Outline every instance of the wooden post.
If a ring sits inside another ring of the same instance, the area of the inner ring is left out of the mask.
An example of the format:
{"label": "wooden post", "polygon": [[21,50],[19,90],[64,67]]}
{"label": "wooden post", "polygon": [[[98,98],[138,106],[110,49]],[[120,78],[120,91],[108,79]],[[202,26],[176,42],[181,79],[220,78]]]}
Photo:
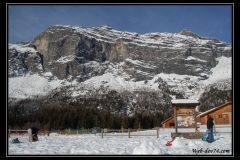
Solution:
{"label": "wooden post", "polygon": [[178,108],[174,107],[174,111],[175,125],[175,132],[178,133],[177,128],[178,123],[177,122],[177,109]]}
{"label": "wooden post", "polygon": [[228,114],[228,124],[232,124],[232,115],[230,114]]}
{"label": "wooden post", "polygon": [[29,142],[33,142],[33,140],[32,129],[30,127],[28,130]]}
{"label": "wooden post", "polygon": [[130,139],[130,128],[128,128],[129,136]]}
{"label": "wooden post", "polygon": [[103,127],[101,130],[101,136],[103,139]]}
{"label": "wooden post", "polygon": [[9,136],[10,138],[11,130],[11,129],[9,129]]}
{"label": "wooden post", "polygon": [[194,115],[195,127],[195,132],[197,130],[197,126],[196,113],[195,108],[197,107],[194,107],[193,111]]}
{"label": "wooden post", "polygon": [[159,138],[159,129],[157,129],[157,138]]}

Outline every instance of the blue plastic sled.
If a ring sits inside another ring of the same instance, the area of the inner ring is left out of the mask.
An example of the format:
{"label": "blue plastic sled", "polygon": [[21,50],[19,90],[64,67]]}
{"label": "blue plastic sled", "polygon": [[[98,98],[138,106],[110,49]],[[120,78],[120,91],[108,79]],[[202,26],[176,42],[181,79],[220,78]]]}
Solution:
{"label": "blue plastic sled", "polygon": [[207,141],[207,137],[202,137],[203,142],[204,141]]}
{"label": "blue plastic sled", "polygon": [[13,144],[19,143],[23,143],[19,141],[20,140],[14,139],[10,142]]}
{"label": "blue plastic sled", "polygon": [[10,143],[14,144],[21,143],[23,142],[21,142],[11,141]]}
{"label": "blue plastic sled", "polygon": [[203,141],[207,141],[208,130],[206,130],[206,131],[203,135],[202,139]]}

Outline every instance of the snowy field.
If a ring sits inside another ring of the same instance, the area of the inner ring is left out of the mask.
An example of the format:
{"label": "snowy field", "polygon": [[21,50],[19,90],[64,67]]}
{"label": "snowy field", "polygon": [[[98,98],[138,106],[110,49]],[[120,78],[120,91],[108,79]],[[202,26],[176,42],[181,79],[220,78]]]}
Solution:
{"label": "snowy field", "polygon": [[[169,156],[174,155],[189,156],[210,155],[233,156],[232,128],[229,126],[217,125],[216,130],[215,141],[212,143],[208,143],[199,139],[187,139],[182,137],[178,137],[172,142],[172,146],[165,146],[166,143],[171,140],[171,132],[175,132],[175,129],[170,128],[166,129],[159,129],[159,137],[158,139],[156,130],[149,130],[132,133],[130,133],[138,136],[134,136],[128,137],[128,133],[108,133],[112,136],[103,136],[103,139],[100,134],[89,134],[67,135],[60,135],[56,133],[51,133],[50,136],[39,135],[39,141],[35,142],[29,142],[27,136],[13,136],[9,137],[7,143],[7,156],[42,156],[46,155],[53,156],[139,156],[143,155],[154,156]],[[23,143],[13,144],[9,142],[16,137]],[[178,129],[178,132],[192,132],[195,130],[191,128],[192,129]],[[201,132],[205,132],[207,128],[203,125],[199,127]],[[116,136],[118,135],[126,135],[124,136]],[[149,136],[141,136],[143,135],[151,135]]]}

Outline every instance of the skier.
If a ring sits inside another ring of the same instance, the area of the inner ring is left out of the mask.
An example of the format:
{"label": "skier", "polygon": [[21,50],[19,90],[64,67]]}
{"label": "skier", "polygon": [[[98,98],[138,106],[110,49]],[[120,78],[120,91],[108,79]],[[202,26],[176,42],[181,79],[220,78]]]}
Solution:
{"label": "skier", "polygon": [[208,132],[208,136],[207,141],[208,143],[212,143],[214,141],[213,128],[214,125],[213,120],[214,120],[211,115],[208,115],[207,126]]}

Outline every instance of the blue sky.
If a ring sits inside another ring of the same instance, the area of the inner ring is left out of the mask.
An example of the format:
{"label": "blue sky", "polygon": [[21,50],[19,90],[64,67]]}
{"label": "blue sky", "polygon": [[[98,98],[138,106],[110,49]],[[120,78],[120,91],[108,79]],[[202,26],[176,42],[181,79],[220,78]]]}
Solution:
{"label": "blue sky", "polygon": [[185,29],[187,29],[203,37],[209,37],[216,38],[223,42],[232,43],[232,5],[230,4],[219,5],[215,4],[214,5],[204,4],[192,5],[188,4],[184,5],[166,5],[161,4],[147,5],[93,5],[82,5],[84,4],[74,5],[18,5],[8,4],[8,42],[13,43],[25,41],[31,41],[39,34],[44,31],[47,27],[59,24],[66,25],[89,27],[98,27],[102,25],[108,25],[114,29],[121,31],[137,32],[137,33],[142,34],[154,32],[163,32],[178,33]]}

